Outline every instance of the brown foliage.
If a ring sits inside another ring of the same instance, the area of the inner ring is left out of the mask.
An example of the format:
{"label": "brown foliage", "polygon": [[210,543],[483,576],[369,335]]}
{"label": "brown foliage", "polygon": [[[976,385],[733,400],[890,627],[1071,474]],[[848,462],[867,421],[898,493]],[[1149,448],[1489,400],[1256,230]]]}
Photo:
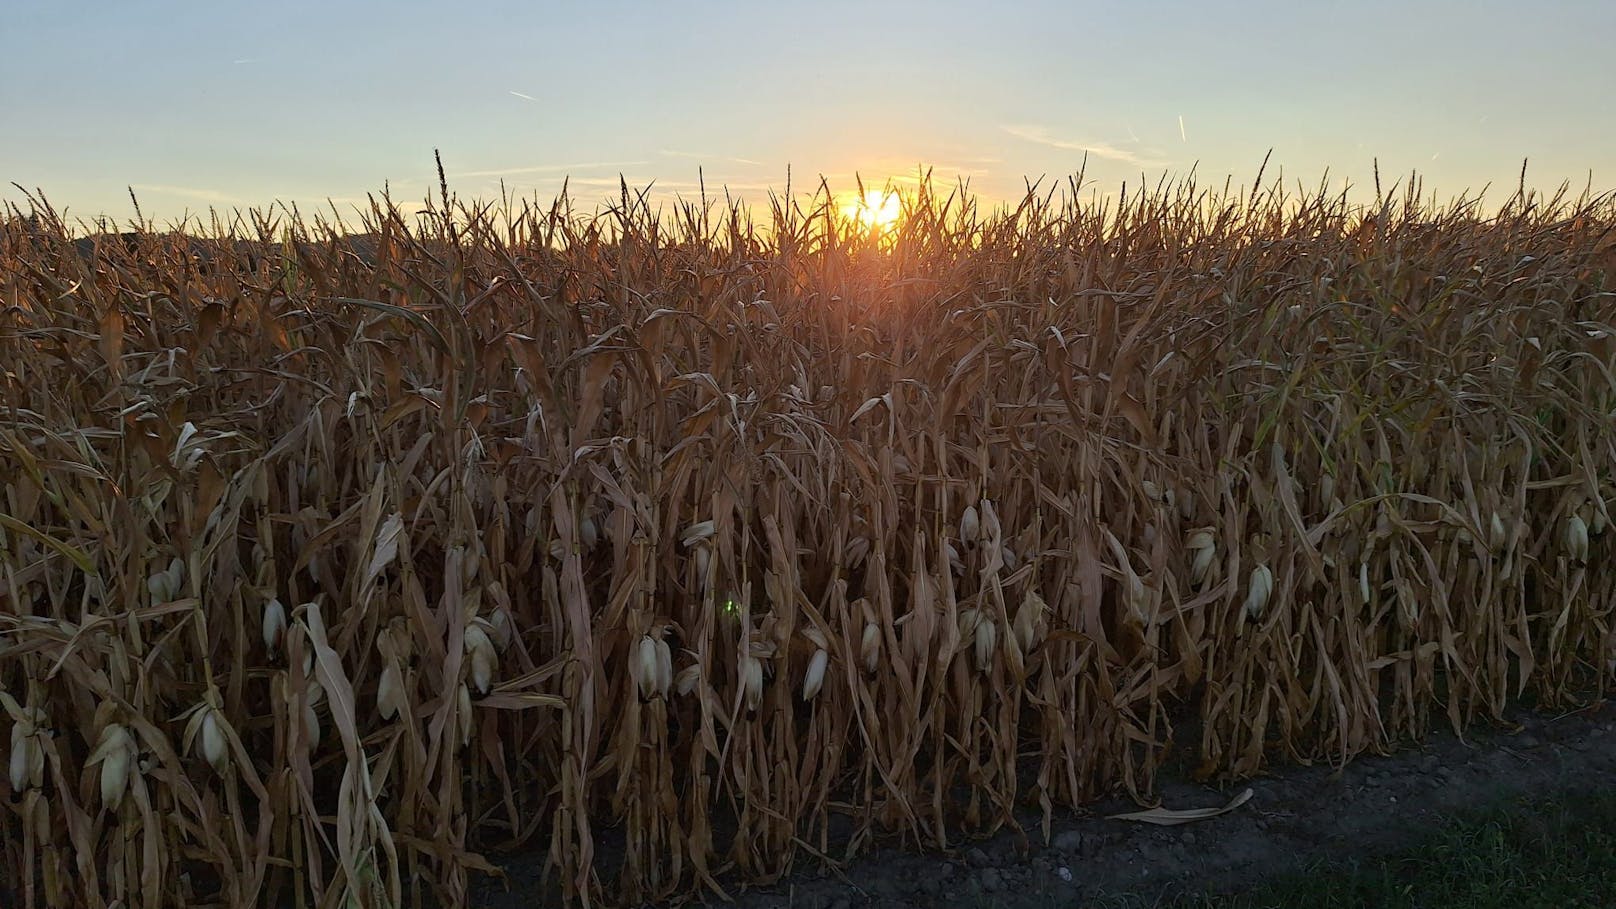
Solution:
{"label": "brown foliage", "polygon": [[[1179,716],[1195,715],[1203,773],[1248,776],[1272,758],[1343,760],[1425,732],[1434,712],[1460,729],[1527,693],[1556,703],[1610,682],[1616,574],[1603,570],[1613,478],[1611,200],[1517,197],[1492,219],[1466,201],[1438,209],[1405,195],[1359,211],[1335,196],[1211,195],[1186,182],[1104,207],[1037,196],[990,215],[962,194],[920,193],[891,234],[854,232],[823,193],[813,208],[776,201],[765,231],[743,210],[682,206],[660,218],[636,195],[601,213],[443,205],[417,230],[387,201],[373,206],[359,244],[324,222],[256,214],[215,240],[142,232],[85,249],[44,203],[0,228],[0,679],[11,732],[2,847],[20,905],[418,905],[427,893],[457,904],[487,850],[542,843],[569,901],[634,901],[716,886],[721,871],[768,880],[803,858],[841,860],[892,830],[934,845],[1012,824],[1016,800],[1074,806],[1115,785],[1146,798]],[[609,865],[599,845],[608,826],[623,838]]]}

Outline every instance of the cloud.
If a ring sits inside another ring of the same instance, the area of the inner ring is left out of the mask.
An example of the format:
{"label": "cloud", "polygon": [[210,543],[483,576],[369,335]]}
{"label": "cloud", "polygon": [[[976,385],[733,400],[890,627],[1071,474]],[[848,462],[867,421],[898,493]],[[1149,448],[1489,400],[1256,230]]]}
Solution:
{"label": "cloud", "polygon": [[507,92],[511,95],[524,100],[532,102],[537,102],[540,100],[533,96],[514,90],[510,90]]}
{"label": "cloud", "polygon": [[[767,191],[775,188],[772,184],[757,182],[737,182],[712,180],[706,182],[705,189],[709,195],[722,192],[726,190],[743,192],[752,191]],[[695,181],[669,180],[654,180],[654,188],[667,191],[698,190],[702,188],[702,183]],[[572,185],[587,188],[595,187],[617,189],[621,184],[617,177],[611,178],[578,178],[570,181]],[[631,191],[646,188],[652,181],[626,178]]]}
{"label": "cloud", "polygon": [[461,172],[448,175],[456,178],[477,177],[495,177],[534,174],[563,174],[573,171],[586,171],[638,166],[645,165],[646,161],[625,161],[623,162],[591,162],[555,165],[544,165],[498,169]]}
{"label": "cloud", "polygon": [[217,204],[236,204],[241,201],[238,197],[211,189],[159,184],[133,184],[131,188],[136,191],[164,195],[169,195],[195,199]]}
{"label": "cloud", "polygon": [[1105,143],[1085,142],[1054,137],[1047,127],[1035,125],[1006,125],[1001,128],[1012,136],[1031,142],[1062,150],[1084,152],[1095,157],[1113,160],[1138,167],[1147,168],[1162,166],[1168,162],[1143,156],[1132,151]]}
{"label": "cloud", "polygon": [[659,151],[660,156],[686,158],[709,163],[731,163],[749,166],[762,166],[762,162],[746,158],[663,149]]}
{"label": "cloud", "polygon": [[258,62],[256,58],[238,58],[231,61],[233,65],[243,65],[252,64]]}

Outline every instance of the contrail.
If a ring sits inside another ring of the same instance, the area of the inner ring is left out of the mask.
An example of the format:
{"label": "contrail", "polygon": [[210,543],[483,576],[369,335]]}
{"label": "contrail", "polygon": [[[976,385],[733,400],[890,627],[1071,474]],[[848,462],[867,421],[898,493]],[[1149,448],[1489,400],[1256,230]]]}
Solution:
{"label": "contrail", "polygon": [[1181,113],[1178,117],[1178,123],[1181,135],[1181,141],[1187,142],[1187,135],[1185,129],[1184,119]]}
{"label": "contrail", "polygon": [[535,102],[540,101],[537,98],[514,90],[509,90],[509,94],[528,101]]}

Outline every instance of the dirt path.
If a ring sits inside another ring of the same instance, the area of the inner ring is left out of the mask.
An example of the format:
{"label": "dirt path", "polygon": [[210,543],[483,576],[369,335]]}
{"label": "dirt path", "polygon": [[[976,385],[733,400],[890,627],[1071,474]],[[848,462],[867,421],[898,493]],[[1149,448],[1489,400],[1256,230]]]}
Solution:
{"label": "dirt path", "polygon": [[[1248,785],[1254,794],[1241,808],[1211,820],[1171,828],[1105,819],[1108,814],[1138,810],[1131,802],[1113,800],[1093,804],[1084,816],[1056,814],[1048,846],[1030,825],[1031,846],[1024,851],[1013,835],[1003,835],[944,854],[882,850],[857,860],[839,876],[812,869],[771,887],[731,893],[738,909],[832,909],[955,906],[1025,909],[1080,906],[1093,897],[1127,895],[1149,902],[1184,892],[1243,890],[1262,878],[1337,856],[1363,857],[1393,851],[1435,831],[1446,815],[1498,799],[1616,785],[1616,707],[1607,704],[1563,716],[1515,715],[1520,730],[1476,730],[1463,742],[1450,732],[1433,733],[1426,745],[1387,756],[1360,758],[1338,773],[1328,766],[1277,768],[1274,773],[1227,789],[1163,778],[1159,787],[1165,808],[1219,807]],[[508,867],[513,889],[485,888],[478,903],[494,909],[540,905],[536,866],[518,860]]]}

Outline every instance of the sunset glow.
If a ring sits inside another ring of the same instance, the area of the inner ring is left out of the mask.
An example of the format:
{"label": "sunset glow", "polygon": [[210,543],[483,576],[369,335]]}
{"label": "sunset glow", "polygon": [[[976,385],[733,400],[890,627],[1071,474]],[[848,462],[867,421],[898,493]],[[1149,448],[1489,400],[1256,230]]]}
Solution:
{"label": "sunset glow", "polygon": [[867,229],[877,232],[883,232],[895,226],[900,219],[902,212],[902,200],[895,191],[885,190],[867,190],[862,197],[854,195],[843,205],[843,214],[850,220]]}

